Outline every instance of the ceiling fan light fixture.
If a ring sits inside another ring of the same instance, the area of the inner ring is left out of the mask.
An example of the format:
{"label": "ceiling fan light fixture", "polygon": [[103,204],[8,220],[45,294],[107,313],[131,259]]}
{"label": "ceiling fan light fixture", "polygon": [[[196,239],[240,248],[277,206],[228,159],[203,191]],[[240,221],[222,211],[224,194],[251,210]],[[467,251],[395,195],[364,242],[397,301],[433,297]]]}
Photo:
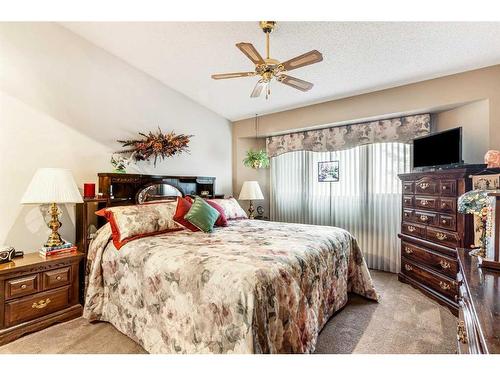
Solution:
{"label": "ceiling fan light fixture", "polygon": [[313,50],[293,58],[282,63],[278,60],[270,57],[270,34],[276,27],[276,21],[260,21],[259,26],[266,35],[266,56],[265,60],[251,43],[243,42],[237,43],[236,47],[242,51],[255,65],[255,72],[225,73],[212,75],[212,79],[224,79],[259,75],[261,77],[254,88],[250,96],[253,98],[258,97],[265,91],[267,100],[270,95],[270,85],[273,80],[277,81],[301,91],[309,91],[314,85],[309,82],[283,74],[288,71],[319,62],[323,60],[322,54],[318,50]]}

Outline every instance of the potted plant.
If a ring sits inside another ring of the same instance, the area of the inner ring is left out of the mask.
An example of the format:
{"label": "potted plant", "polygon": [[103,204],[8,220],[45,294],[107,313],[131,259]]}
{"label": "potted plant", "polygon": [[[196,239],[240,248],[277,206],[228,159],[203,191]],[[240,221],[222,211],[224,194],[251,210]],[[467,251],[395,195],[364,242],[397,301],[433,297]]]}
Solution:
{"label": "potted plant", "polygon": [[246,154],[246,158],[243,160],[243,164],[247,167],[254,168],[252,169],[268,168],[270,164],[269,156],[265,150],[255,150],[249,149]]}

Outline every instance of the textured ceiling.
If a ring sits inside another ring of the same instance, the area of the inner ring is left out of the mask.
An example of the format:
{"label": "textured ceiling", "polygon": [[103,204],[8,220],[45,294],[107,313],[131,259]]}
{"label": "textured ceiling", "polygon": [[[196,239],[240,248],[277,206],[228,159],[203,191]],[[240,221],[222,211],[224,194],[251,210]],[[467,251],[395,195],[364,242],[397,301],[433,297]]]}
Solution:
{"label": "textured ceiling", "polygon": [[500,23],[471,23],[345,22],[281,22],[271,36],[271,57],[283,61],[315,48],[324,54],[323,62],[293,71],[293,76],[313,82],[315,86],[311,91],[304,93],[278,83],[272,85],[272,94],[269,100],[262,98],[252,100],[249,96],[258,78],[252,77],[215,81],[210,78],[210,74],[253,70],[253,65],[234,45],[239,42],[252,42],[264,56],[265,38],[257,22],[164,22],[134,23],[85,22],[61,24],[64,26],[208,108],[231,120],[236,120],[342,97],[404,84],[500,63]]}

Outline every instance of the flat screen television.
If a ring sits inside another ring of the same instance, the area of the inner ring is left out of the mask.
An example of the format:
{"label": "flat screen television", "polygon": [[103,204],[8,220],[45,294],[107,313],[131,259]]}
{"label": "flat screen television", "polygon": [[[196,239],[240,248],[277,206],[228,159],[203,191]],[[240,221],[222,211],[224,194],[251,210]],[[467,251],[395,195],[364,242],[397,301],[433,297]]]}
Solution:
{"label": "flat screen television", "polygon": [[413,156],[413,168],[436,167],[441,167],[446,165],[450,165],[463,163],[462,158],[462,127],[458,127],[452,129],[432,134],[422,137],[414,139],[413,142],[412,152]]}

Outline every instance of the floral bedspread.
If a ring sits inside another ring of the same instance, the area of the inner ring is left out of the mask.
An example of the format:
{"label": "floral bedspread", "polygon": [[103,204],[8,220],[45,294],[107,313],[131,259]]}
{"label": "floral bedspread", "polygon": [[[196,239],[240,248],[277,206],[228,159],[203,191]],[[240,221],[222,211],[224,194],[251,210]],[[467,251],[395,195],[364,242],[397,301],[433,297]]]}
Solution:
{"label": "floral bedspread", "polygon": [[333,227],[248,220],[230,221],[229,227],[219,228],[209,234],[184,230],[135,240],[125,245],[118,251],[112,246],[109,223],[101,229],[89,248],[88,282],[84,315],[87,319],[108,321],[151,353],[306,353],[314,351],[318,335],[330,316],[345,305],[350,291],[374,300],[378,299],[369,271],[356,241],[347,231]]}

